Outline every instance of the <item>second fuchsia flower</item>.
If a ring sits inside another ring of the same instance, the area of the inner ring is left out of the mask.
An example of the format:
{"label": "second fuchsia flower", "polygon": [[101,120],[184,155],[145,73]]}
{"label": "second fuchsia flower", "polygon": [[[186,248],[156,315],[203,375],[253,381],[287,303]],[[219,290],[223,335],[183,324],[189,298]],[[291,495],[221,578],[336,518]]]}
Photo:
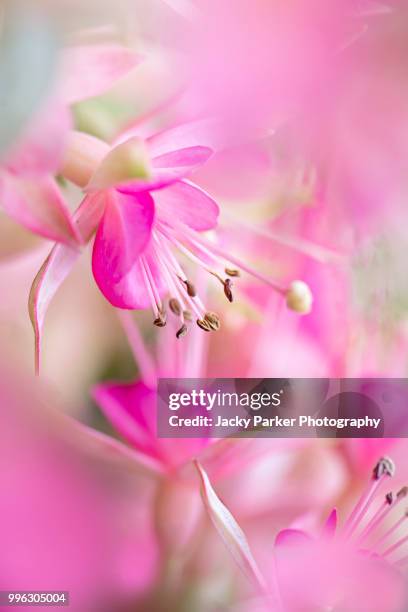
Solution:
{"label": "second fuchsia flower", "polygon": [[328,610],[344,612],[404,612],[407,599],[403,573],[408,557],[403,551],[408,537],[401,529],[406,522],[406,513],[397,515],[388,523],[389,516],[406,498],[408,490],[405,486],[396,493],[379,494],[380,489],[394,473],[394,464],[387,458],[382,458],[375,467],[370,482],[342,527],[337,527],[337,512],[333,510],[319,534],[313,536],[296,528],[285,529],[278,534],[275,541],[274,556],[268,567],[259,569],[244,534],[229,511],[217,496],[204,469],[197,463],[197,468],[201,479],[203,499],[212,521],[243,572],[253,581],[261,595],[261,599],[248,604],[245,610],[292,612],[302,612],[308,610]]}

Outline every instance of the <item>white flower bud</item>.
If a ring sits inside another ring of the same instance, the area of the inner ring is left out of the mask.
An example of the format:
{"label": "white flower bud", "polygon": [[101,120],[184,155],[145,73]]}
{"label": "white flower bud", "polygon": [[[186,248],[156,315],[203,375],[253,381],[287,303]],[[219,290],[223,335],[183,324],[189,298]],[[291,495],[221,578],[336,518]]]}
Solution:
{"label": "white flower bud", "polygon": [[310,313],[312,307],[313,297],[312,293],[308,285],[304,282],[299,280],[294,280],[290,285],[286,292],[286,303],[288,308],[300,314],[306,314]]}

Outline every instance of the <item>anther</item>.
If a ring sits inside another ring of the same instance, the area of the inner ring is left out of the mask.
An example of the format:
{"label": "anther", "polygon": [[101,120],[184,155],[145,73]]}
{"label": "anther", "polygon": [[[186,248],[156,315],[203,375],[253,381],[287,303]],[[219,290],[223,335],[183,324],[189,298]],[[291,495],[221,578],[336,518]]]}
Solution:
{"label": "anther", "polygon": [[386,502],[388,505],[392,505],[393,501],[394,501],[394,497],[392,493],[393,492],[390,492],[386,494],[385,498]]}
{"label": "anther", "polygon": [[169,307],[172,313],[176,315],[176,316],[180,316],[182,312],[182,308],[180,302],[175,298],[171,298],[169,301]]}
{"label": "anther", "polygon": [[227,298],[230,301],[228,302],[233,302],[233,295],[231,290],[232,284],[231,280],[227,278],[224,282],[223,284],[224,286],[224,293]]}
{"label": "anther", "polygon": [[233,277],[240,277],[240,271],[236,269],[229,268],[225,268],[225,272],[228,276]]}
{"label": "anther", "polygon": [[408,487],[406,486],[404,486],[397,492],[396,497],[399,499],[407,496],[408,494]]}
{"label": "anther", "polygon": [[181,279],[184,284],[186,288],[187,293],[189,297],[196,297],[197,293],[195,288],[193,284],[188,280],[185,280]]}
{"label": "anther", "polygon": [[176,332],[176,338],[178,339],[186,335],[186,334],[188,330],[187,326],[184,323],[181,328]]}
{"label": "anther", "polygon": [[384,474],[392,477],[395,472],[395,466],[391,459],[387,457],[382,457],[378,462],[373,471],[373,478],[376,480],[380,479]]}
{"label": "anther", "polygon": [[211,330],[216,331],[220,329],[220,320],[217,314],[212,312],[207,312],[204,317],[204,321],[208,324],[211,329]]}
{"label": "anther", "polygon": [[196,323],[201,329],[207,332],[211,332],[211,328],[209,324],[206,320],[202,319],[197,319]]}
{"label": "anther", "polygon": [[167,320],[167,316],[165,312],[163,311],[161,312],[160,312],[158,317],[153,321],[153,324],[158,327],[164,327],[166,324]]}

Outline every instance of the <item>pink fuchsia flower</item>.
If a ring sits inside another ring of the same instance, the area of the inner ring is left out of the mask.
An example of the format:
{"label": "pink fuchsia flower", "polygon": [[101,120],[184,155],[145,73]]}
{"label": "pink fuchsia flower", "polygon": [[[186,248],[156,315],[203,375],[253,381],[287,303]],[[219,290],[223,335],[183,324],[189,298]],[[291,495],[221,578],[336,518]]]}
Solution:
{"label": "pink fuchsia flower", "polygon": [[315,536],[298,529],[286,529],[280,532],[275,541],[273,560],[264,573],[270,576],[269,585],[260,571],[243,532],[229,511],[220,500],[214,490],[206,473],[200,464],[196,463],[201,481],[203,499],[211,520],[243,572],[251,579],[263,599],[262,603],[250,604],[244,609],[274,610],[281,612],[297,612],[321,609],[345,612],[363,611],[372,612],[402,612],[405,608],[406,592],[402,570],[408,558],[402,554],[403,546],[408,540],[408,536],[394,538],[406,520],[406,513],[386,527],[386,519],[406,497],[408,491],[405,486],[395,494],[387,493],[385,497],[379,494],[380,487],[394,474],[394,465],[388,458],[382,458],[376,466],[369,484],[342,527],[337,527],[337,512],[333,510],[320,532]]}
{"label": "pink fuchsia flower", "polygon": [[186,340],[182,352],[174,334],[174,326],[170,322],[159,336],[157,350],[153,353],[149,350],[130,313],[119,311],[119,317],[131,348],[139,371],[138,380],[129,383],[117,382],[100,383],[92,389],[92,395],[98,406],[117,432],[136,452],[141,463],[150,463],[160,474],[174,472],[200,453],[211,441],[206,438],[180,439],[170,439],[158,438],[156,430],[157,410],[157,382],[160,377],[199,377],[203,372],[203,358],[206,353],[206,336],[194,329]]}
{"label": "pink fuchsia flower", "polygon": [[135,381],[125,383],[112,381],[98,384],[92,390],[93,399],[114,429],[129,446],[129,451],[135,463],[151,471],[155,485],[155,491],[150,508],[151,513],[156,519],[157,537],[165,555],[172,559],[180,551],[183,559],[185,550],[191,550],[192,538],[201,538],[202,528],[202,506],[191,460],[197,456],[204,463],[214,479],[225,481],[227,475],[241,470],[268,453],[286,452],[299,445],[299,441],[275,441],[272,448],[269,440],[235,440],[231,439],[217,440],[207,437],[184,439],[177,438],[169,439],[157,437],[157,379],[161,376],[168,378],[196,378],[204,375],[208,337],[195,327],[181,345],[177,340],[174,332],[177,327],[176,321],[170,321],[157,337],[158,345],[154,355],[148,350],[130,313],[119,311],[119,315],[137,363],[139,375]]}
{"label": "pink fuchsia flower", "polygon": [[[207,437],[184,439],[158,438],[157,433],[157,382],[159,378],[194,379],[204,376],[206,371],[205,362],[207,352],[208,336],[202,334],[198,328],[193,329],[186,339],[183,347],[178,343],[174,332],[177,327],[177,321],[170,321],[162,333],[158,335],[158,345],[154,355],[147,347],[130,313],[119,311],[119,315],[139,370],[138,380],[126,383],[120,382],[106,382],[96,385],[92,391],[92,396],[107,419],[118,433],[137,452],[140,462],[154,466],[157,472],[164,475],[187,475],[187,481],[191,481],[191,460],[198,455],[211,472],[212,477],[217,478],[241,467],[260,455],[271,450],[270,440],[251,440],[215,439],[210,437],[210,431]],[[273,452],[299,446],[299,441],[279,443],[275,440]]]}
{"label": "pink fuchsia flower", "polygon": [[68,47],[62,53],[57,82],[16,142],[10,147],[0,165],[0,205],[4,211],[31,231],[47,238],[68,244],[81,243],[81,237],[54,177],[60,166],[72,122],[69,106],[84,99],[98,95],[109,89],[115,81],[125,74],[137,64],[139,60],[133,52],[118,45],[108,44]]}
{"label": "pink fuchsia flower", "polygon": [[[92,260],[93,273],[100,290],[114,306],[124,309],[143,309],[151,306],[155,325],[162,327],[166,324],[166,311],[163,298],[169,296],[169,308],[179,319],[178,338],[186,334],[188,321],[194,317],[199,327],[205,331],[217,330],[220,325],[219,317],[207,309],[176,255],[180,254],[217,279],[229,301],[233,301],[232,278],[239,276],[239,269],[251,274],[285,297],[288,307],[303,314],[311,310],[312,294],[305,282],[295,281],[286,287],[256,271],[202,234],[216,227],[219,210],[218,206],[208,193],[188,180],[187,176],[207,161],[217,146],[215,136],[208,121],[187,123],[142,139],[132,131],[126,134],[112,147],[97,139],[82,133],[73,133],[61,169],[62,175],[88,192],[75,216],[79,232],[86,243],[96,231]],[[30,311],[39,346],[41,328],[48,303],[80,253],[62,246],[53,250],[34,282],[30,298]]]}

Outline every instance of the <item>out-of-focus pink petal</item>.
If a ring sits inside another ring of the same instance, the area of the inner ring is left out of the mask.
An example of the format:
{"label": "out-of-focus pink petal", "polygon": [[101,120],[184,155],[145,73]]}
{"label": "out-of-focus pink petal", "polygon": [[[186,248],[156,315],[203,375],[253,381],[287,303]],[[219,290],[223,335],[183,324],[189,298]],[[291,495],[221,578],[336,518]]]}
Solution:
{"label": "out-of-focus pink petal", "polygon": [[193,169],[203,164],[214,154],[210,148],[200,145],[187,147],[167,152],[152,158],[152,166],[157,169],[168,168],[178,168],[186,170],[190,168]]}
{"label": "out-of-focus pink petal", "polygon": [[[2,587],[17,590],[23,580],[29,589],[58,590],[62,582],[70,594],[70,610],[92,612],[128,608],[130,598],[142,597],[154,581],[159,561],[147,511],[151,494],[146,475],[153,476],[152,470],[142,469],[133,458],[133,453],[118,442],[90,430],[64,415],[54,400],[22,370],[14,371],[0,363],[0,403],[2,407],[0,432],[2,456],[7,466],[2,475],[0,539],[2,543],[0,570]],[[129,556],[129,539],[137,554]],[[135,568],[138,575],[131,581],[129,575]]]}
{"label": "out-of-focus pink petal", "polygon": [[111,88],[116,81],[125,75],[140,62],[140,58],[131,50],[119,45],[109,44],[93,45],[74,46],[65,50],[63,56],[61,70],[62,77],[60,87],[61,94],[65,102],[70,104],[99,95]]}
{"label": "out-of-focus pink petal", "polygon": [[33,232],[50,239],[67,244],[80,243],[80,237],[67,207],[55,182],[49,178],[44,178],[40,180],[21,179],[7,172],[3,172],[0,177],[0,205],[10,216]]}
{"label": "out-of-focus pink petal", "polygon": [[[131,448],[127,445],[116,439],[99,431],[75,421],[79,440],[82,436],[87,443],[87,447],[90,451],[94,451],[95,455],[101,454],[118,464],[121,464],[122,468],[144,473],[150,477],[154,477],[163,473],[163,467],[161,463],[154,458]],[[96,395],[95,399],[100,399]]]}
{"label": "out-of-focus pink petal", "polygon": [[208,152],[214,153],[221,145],[215,123],[207,120],[200,120],[184,123],[179,125],[162,131],[153,135],[146,140],[149,152],[152,158],[158,158],[183,149],[187,150],[197,147],[208,150]]}
{"label": "out-of-focus pink petal", "polygon": [[200,438],[180,440],[157,438],[157,428],[156,424],[157,410],[157,391],[140,382],[135,383],[109,383],[97,385],[92,392],[94,398],[106,417],[117,431],[141,454],[147,457],[147,460],[159,463],[162,469],[169,470],[180,467],[188,462],[190,467],[191,459],[201,452],[202,448],[207,445],[208,440]]}
{"label": "out-of-focus pink petal", "polygon": [[198,231],[203,231],[211,229],[216,226],[219,213],[219,208],[215,201],[203,190],[197,186],[185,180],[182,180],[163,190],[158,191],[153,195],[158,212],[162,218],[181,222]]}
{"label": "out-of-focus pink petal", "polygon": [[275,550],[277,551],[281,548],[296,547],[304,544],[310,541],[310,537],[303,531],[295,529],[284,529],[277,534],[275,542]]}
{"label": "out-of-focus pink petal", "polygon": [[93,271],[98,284],[103,284],[107,283],[117,285],[122,279],[133,267],[138,257],[145,249],[150,241],[155,212],[153,200],[148,193],[133,195],[123,194],[115,190],[110,190],[107,197],[107,203],[104,214],[95,238],[92,261]]}
{"label": "out-of-focus pink petal", "polygon": [[57,173],[63,156],[69,132],[72,126],[71,114],[65,104],[53,99],[32,119],[28,127],[8,153],[6,161],[6,167],[17,175],[30,176],[37,176],[42,174]]}
{"label": "out-of-focus pink petal", "polygon": [[155,409],[156,393],[142,383],[130,384],[115,384],[110,383],[97,385],[92,391],[92,395],[106,417],[116,430],[135,448],[151,456],[157,457],[155,439],[155,420],[156,414]]}
{"label": "out-of-focus pink petal", "polygon": [[[71,270],[80,254],[80,249],[58,243],[52,250],[37,274],[31,286],[28,305],[30,318],[33,326],[35,337],[35,370],[39,373],[40,363],[41,336],[45,317],[49,305],[56,292]],[[89,240],[100,220],[104,205],[104,198],[98,195],[92,196],[87,196],[79,207],[74,216],[80,234],[85,243]]]}
{"label": "out-of-focus pink petal", "polygon": [[338,519],[337,514],[337,510],[334,508],[331,512],[324,525],[323,530],[324,534],[329,536],[333,536],[335,534],[337,526]]}
{"label": "out-of-focus pink petal", "polygon": [[230,512],[221,501],[215,492],[205,471],[197,460],[195,464],[199,474],[201,482],[201,489],[204,503],[212,522],[223,540],[227,548],[230,552],[240,568],[249,579],[254,582],[258,588],[265,589],[264,580],[257,566],[244,533]]}

